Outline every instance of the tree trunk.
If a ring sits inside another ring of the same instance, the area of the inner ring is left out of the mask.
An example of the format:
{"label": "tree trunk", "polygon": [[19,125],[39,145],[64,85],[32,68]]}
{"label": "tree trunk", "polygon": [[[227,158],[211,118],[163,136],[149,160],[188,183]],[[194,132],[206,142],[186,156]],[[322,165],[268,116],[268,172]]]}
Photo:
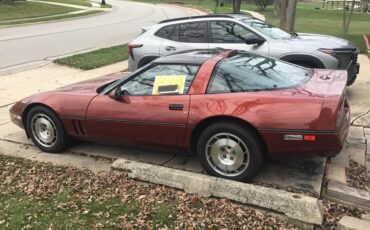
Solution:
{"label": "tree trunk", "polygon": [[240,13],[241,0],[234,0],[232,1],[233,5],[233,13],[238,14],[236,13]]}
{"label": "tree trunk", "polygon": [[106,5],[106,4],[105,0],[102,0],[101,5]]}
{"label": "tree trunk", "polygon": [[291,0],[287,2],[289,3],[288,4],[286,14],[286,27],[285,29],[289,32],[294,32],[295,16],[296,12],[297,0]]}
{"label": "tree trunk", "polygon": [[288,0],[280,0],[280,27],[284,29],[286,24],[286,14],[287,10]]}
{"label": "tree trunk", "polygon": [[295,16],[296,8],[297,4],[297,0],[280,0],[280,27],[285,30],[289,32],[294,32]]}
{"label": "tree trunk", "polygon": [[273,1],[274,11],[274,16],[280,16],[280,0],[275,0]]}
{"label": "tree trunk", "polygon": [[355,1],[353,0],[349,9],[347,9],[346,3],[347,2],[343,1],[343,33],[348,33],[349,29],[350,22],[354,11]]}

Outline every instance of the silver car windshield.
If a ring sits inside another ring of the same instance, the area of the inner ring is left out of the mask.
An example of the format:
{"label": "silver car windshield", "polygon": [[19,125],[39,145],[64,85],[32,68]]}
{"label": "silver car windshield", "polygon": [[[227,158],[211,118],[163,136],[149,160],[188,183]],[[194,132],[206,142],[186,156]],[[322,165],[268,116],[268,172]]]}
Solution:
{"label": "silver car windshield", "polygon": [[248,26],[253,28],[267,36],[274,39],[284,39],[291,38],[291,34],[288,33],[278,28],[264,22],[260,20],[252,18],[245,18],[240,20]]}

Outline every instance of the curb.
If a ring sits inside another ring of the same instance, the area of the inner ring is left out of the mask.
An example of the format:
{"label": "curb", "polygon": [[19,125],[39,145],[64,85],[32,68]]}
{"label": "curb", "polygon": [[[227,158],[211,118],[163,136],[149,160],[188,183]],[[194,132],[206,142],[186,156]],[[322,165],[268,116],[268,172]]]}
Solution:
{"label": "curb", "polygon": [[326,194],[323,195],[327,198],[327,199],[347,205],[354,206],[365,209],[369,211],[370,211],[370,193],[359,189],[350,187],[346,185],[336,181],[329,181],[329,182],[326,189]]}
{"label": "curb", "polygon": [[112,163],[112,168],[121,171],[127,172],[129,177],[140,180],[150,182],[184,190],[185,192],[198,194],[206,197],[213,196],[223,198],[272,210],[283,213],[290,218],[304,222],[304,223],[321,225],[323,220],[322,205],[321,201],[316,198],[266,187],[258,186],[200,174],[154,165],[122,159],[119,159]]}

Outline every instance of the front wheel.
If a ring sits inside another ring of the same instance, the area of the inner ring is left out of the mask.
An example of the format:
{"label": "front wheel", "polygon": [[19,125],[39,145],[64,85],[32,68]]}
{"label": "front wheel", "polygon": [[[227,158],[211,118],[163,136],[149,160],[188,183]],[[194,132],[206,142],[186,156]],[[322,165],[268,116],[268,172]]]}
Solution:
{"label": "front wheel", "polygon": [[54,153],[60,152],[67,148],[71,142],[70,138],[65,131],[63,126],[60,120],[54,113],[54,112],[47,108],[42,106],[34,106],[28,113],[26,119],[26,125],[27,133],[29,134],[35,145],[45,152],[49,152]]}
{"label": "front wheel", "polygon": [[204,168],[210,175],[240,181],[245,181],[249,180],[255,176],[263,162],[264,149],[260,139],[255,134],[252,130],[246,129],[234,123],[220,123],[214,124],[206,128],[202,133],[199,138],[197,146],[197,153],[201,163]]}

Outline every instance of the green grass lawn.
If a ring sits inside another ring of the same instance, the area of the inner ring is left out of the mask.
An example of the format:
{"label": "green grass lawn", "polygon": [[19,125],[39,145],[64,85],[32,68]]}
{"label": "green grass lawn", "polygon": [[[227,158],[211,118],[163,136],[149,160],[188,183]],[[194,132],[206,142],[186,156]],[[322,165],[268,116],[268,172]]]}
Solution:
{"label": "green grass lawn", "polygon": [[99,10],[90,10],[92,11],[88,11],[76,14],[61,15],[49,17],[47,18],[34,18],[21,20],[13,21],[12,22],[6,21],[4,22],[0,21],[0,26],[8,26],[22,24],[28,23],[32,23],[48,21],[55,20],[68,19],[72,18],[86,16],[103,12]]}
{"label": "green grass lawn", "polygon": [[86,0],[43,0],[41,1],[52,2],[60,3],[69,4],[83,6],[90,7],[91,5],[91,3]]}
{"label": "green grass lawn", "polygon": [[80,69],[87,70],[96,68],[112,64],[128,59],[128,55],[127,44],[106,48],[84,53],[71,56],[59,59],[54,60],[54,63]]}
{"label": "green grass lawn", "polygon": [[[297,32],[313,33],[326,34],[347,39],[354,43],[363,51],[365,51],[365,44],[363,38],[363,34],[370,34],[370,14],[364,13],[354,13],[351,22],[349,32],[347,35],[342,32],[342,11],[337,11],[322,9],[315,9],[316,6],[321,8],[322,4],[306,4],[300,3],[297,8],[295,30]],[[279,25],[279,19],[273,15],[273,6],[268,6],[263,12],[254,4],[242,4],[242,9],[256,11],[266,16],[267,22],[277,26]],[[184,1],[176,1],[196,7],[208,9],[215,11],[215,6],[214,1],[206,0],[198,1],[200,0],[188,0]],[[217,7],[217,13],[232,13],[231,3],[226,3],[224,7]],[[136,0],[136,1],[152,3],[167,2],[172,2],[165,0]]]}
{"label": "green grass lawn", "polygon": [[59,6],[34,2],[25,2],[16,2],[13,4],[0,4],[0,23],[6,20],[25,19],[39,17],[43,16],[47,16],[66,13],[76,11],[79,9],[69,7]]}
{"label": "green grass lawn", "polygon": [[[370,34],[370,14],[362,13],[354,13],[351,22],[349,31],[346,35],[342,31],[342,17],[343,15],[341,11],[336,11],[321,9],[320,10],[303,7],[298,7],[297,9],[296,16],[295,31],[298,32],[325,34],[334,36],[344,38],[352,42],[358,46],[361,51],[365,51],[365,44],[363,38],[363,34]],[[266,16],[266,20],[270,23],[277,26],[279,25],[279,19],[273,15],[273,9],[274,8],[270,7],[264,11],[266,12],[259,12]],[[246,6],[250,10],[256,10],[256,8],[252,6]]]}

